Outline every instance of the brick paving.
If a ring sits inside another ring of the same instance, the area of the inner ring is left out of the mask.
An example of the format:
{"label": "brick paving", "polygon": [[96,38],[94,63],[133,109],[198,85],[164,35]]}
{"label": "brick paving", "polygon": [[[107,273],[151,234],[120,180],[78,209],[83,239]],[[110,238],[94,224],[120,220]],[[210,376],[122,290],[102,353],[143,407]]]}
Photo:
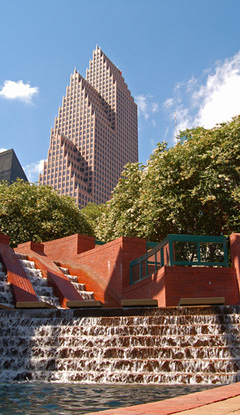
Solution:
{"label": "brick paving", "polygon": [[98,412],[92,412],[86,415],[145,415],[171,415],[175,414],[182,415],[240,415],[240,382],[234,384],[218,387],[214,389],[199,392],[166,400],[122,408],[114,409]]}

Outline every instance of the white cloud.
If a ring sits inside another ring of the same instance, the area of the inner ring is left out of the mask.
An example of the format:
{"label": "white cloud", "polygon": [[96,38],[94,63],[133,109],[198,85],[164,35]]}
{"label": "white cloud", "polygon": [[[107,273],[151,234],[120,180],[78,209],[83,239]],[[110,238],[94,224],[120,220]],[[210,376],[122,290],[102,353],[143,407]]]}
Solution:
{"label": "white cloud", "polygon": [[147,101],[147,97],[143,95],[138,95],[135,99],[136,103],[138,107],[138,112],[140,114],[138,115],[143,114],[144,118],[147,119],[149,118],[148,107]]}
{"label": "white cloud", "polygon": [[22,80],[21,80],[17,82],[9,80],[5,80],[3,87],[0,90],[0,96],[1,96],[6,99],[13,100],[18,100],[22,101],[26,103],[31,103],[32,99],[33,96],[37,94],[39,90],[38,87],[31,87],[29,83],[25,84],[24,84]]}
{"label": "white cloud", "polygon": [[38,181],[39,177],[39,172],[40,174],[43,170],[44,160],[41,160],[35,163],[32,163],[24,167],[25,174],[26,174],[30,182],[34,182]]}
{"label": "white cloud", "polygon": [[159,104],[156,102],[154,102],[153,97],[152,95],[148,94],[146,95],[142,94],[135,97],[135,100],[138,107],[138,112],[139,116],[143,115],[144,119],[147,120],[148,120],[151,115],[157,113],[155,112],[159,111]]}
{"label": "white cloud", "polygon": [[199,112],[195,121],[209,129],[217,123],[228,121],[234,116],[240,114],[240,52],[233,57],[234,58],[224,60],[226,61],[222,64],[218,64],[213,75],[208,76],[206,84],[201,86],[199,90],[194,92],[193,97],[196,103],[200,102]]}
{"label": "white cloud", "polygon": [[152,105],[152,112],[154,113],[158,111],[159,111],[159,104],[155,102],[153,102]]}
{"label": "white cloud", "polygon": [[165,100],[164,104],[163,104],[166,109],[167,107],[167,109],[172,107],[174,104],[174,100],[173,98],[169,98]]}
{"label": "white cloud", "polygon": [[4,148],[0,148],[0,153],[6,151],[8,150]]}
{"label": "white cloud", "polygon": [[240,114],[240,50],[236,55],[221,62],[217,62],[213,68],[205,70],[200,79],[192,78],[186,82],[177,84],[174,90],[173,97],[169,98],[164,102],[163,106],[169,113],[172,120],[176,117],[176,126],[178,131],[198,126],[202,126],[206,128],[212,128],[218,123],[230,121],[233,116]]}

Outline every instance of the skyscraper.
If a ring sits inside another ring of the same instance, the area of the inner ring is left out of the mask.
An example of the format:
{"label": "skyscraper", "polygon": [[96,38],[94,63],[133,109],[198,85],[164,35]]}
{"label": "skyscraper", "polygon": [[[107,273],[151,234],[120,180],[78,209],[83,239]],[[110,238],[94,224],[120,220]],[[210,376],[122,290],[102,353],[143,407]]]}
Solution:
{"label": "skyscraper", "polygon": [[84,207],[88,202],[104,203],[110,198],[111,192],[116,185],[126,162],[138,162],[138,142],[137,107],[120,71],[108,58],[98,46],[93,52],[93,57],[87,70],[85,79],[75,70],[70,79],[70,84],[67,88],[53,128],[51,132],[50,143],[47,160],[44,164],[43,172],[39,177],[40,184],[47,184],[57,189],[60,193],[70,195],[75,198],[79,206]]}
{"label": "skyscraper", "polygon": [[8,181],[10,184],[16,181],[18,177],[20,179],[21,179],[25,181],[29,181],[28,180],[18,159],[13,149],[12,149],[1,152],[0,153],[0,181],[5,180],[3,181]]}

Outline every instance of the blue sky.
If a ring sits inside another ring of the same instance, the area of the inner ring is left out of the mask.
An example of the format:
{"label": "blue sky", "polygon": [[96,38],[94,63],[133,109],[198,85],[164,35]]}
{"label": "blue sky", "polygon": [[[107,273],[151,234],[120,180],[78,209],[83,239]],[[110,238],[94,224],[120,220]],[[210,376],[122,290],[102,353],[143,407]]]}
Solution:
{"label": "blue sky", "polygon": [[170,145],[174,145],[176,131],[201,125],[209,129],[217,123],[230,120],[232,116],[240,114],[240,0],[50,0],[0,0],[0,149],[14,149],[30,181],[37,181],[42,160],[46,159],[49,145],[50,131],[70,78],[75,68],[84,76],[96,44],[100,46],[104,52],[121,71],[139,107],[139,161],[145,164],[158,142],[165,140]]}

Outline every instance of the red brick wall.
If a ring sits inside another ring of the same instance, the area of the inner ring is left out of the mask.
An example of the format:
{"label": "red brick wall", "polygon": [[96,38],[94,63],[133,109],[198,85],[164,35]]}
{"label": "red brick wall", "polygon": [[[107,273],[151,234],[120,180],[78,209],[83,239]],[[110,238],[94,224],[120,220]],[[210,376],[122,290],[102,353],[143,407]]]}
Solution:
{"label": "red brick wall", "polygon": [[225,297],[225,303],[229,305],[239,304],[240,300],[238,285],[235,268],[191,267],[176,266],[172,267],[167,266],[162,268],[157,272],[139,282],[124,290],[124,298],[148,299],[153,298],[157,299],[159,307],[170,306],[177,306],[179,302],[180,298],[215,297]]}
{"label": "red brick wall", "polygon": [[146,241],[138,238],[130,238],[122,237],[103,245],[99,246],[92,250],[80,254],[73,257],[69,260],[61,261],[63,265],[68,267],[70,271],[79,277],[79,282],[84,282],[88,290],[94,291],[96,300],[104,301],[107,306],[119,306],[122,298],[122,290],[125,285],[129,285],[130,265],[130,261],[137,258],[146,252]]}
{"label": "red brick wall", "polygon": [[43,244],[30,241],[31,242],[26,242],[18,245],[18,247],[14,248],[14,251],[21,254],[25,254],[27,255],[31,250],[36,252],[43,253],[44,253],[44,246]]}
{"label": "red brick wall", "polygon": [[[45,243],[43,252],[53,260],[58,260],[64,266],[68,267],[72,275],[77,275],[79,282],[85,283],[87,290],[94,291],[96,300],[100,300],[108,307],[119,307],[122,298],[133,298],[137,299],[148,298],[156,298],[161,307],[178,305],[180,298],[185,297],[225,297],[226,304],[240,304],[239,292],[240,278],[240,234],[235,234],[230,237],[233,262],[235,268],[191,267],[177,266],[173,267],[165,266],[157,272],[140,282],[130,286],[130,262],[146,253],[146,241],[138,238],[121,237],[104,245],[93,248],[94,239],[83,235],[76,235]],[[43,244],[36,244],[31,249],[40,250]],[[29,244],[22,244],[22,250]]]}
{"label": "red brick wall", "polygon": [[238,284],[238,288],[240,291],[240,234],[239,234],[233,233],[235,234],[230,235],[230,246],[231,252],[232,266],[235,268],[237,277]]}
{"label": "red brick wall", "polygon": [[166,306],[174,306],[178,305],[180,298],[187,297],[187,298],[208,297],[225,297],[225,304],[231,305],[235,304],[239,304],[240,300],[235,269],[231,268],[196,267],[183,267],[179,266],[177,267],[166,267],[165,277],[166,291]]}
{"label": "red brick wall", "polygon": [[75,234],[68,237],[63,238],[52,241],[46,242],[44,244],[44,252],[50,257],[54,260],[58,261],[62,261],[64,259],[69,259],[78,254],[95,248],[95,238],[88,236],[79,234]]}
{"label": "red brick wall", "polygon": [[130,299],[158,299],[158,307],[165,307],[166,305],[165,279],[165,266],[157,272],[139,282],[132,285],[124,288],[123,293],[123,298]]}
{"label": "red brick wall", "polygon": [[0,242],[3,243],[7,244],[8,245],[10,241],[10,237],[7,235],[1,234],[0,232]]}
{"label": "red brick wall", "polygon": [[29,280],[25,271],[17,256],[15,254],[12,248],[8,245],[9,237],[4,235],[0,234],[0,258],[6,269],[8,282],[11,284],[11,288],[13,295],[15,303],[24,302],[36,302],[38,301],[34,290],[30,281]]}

